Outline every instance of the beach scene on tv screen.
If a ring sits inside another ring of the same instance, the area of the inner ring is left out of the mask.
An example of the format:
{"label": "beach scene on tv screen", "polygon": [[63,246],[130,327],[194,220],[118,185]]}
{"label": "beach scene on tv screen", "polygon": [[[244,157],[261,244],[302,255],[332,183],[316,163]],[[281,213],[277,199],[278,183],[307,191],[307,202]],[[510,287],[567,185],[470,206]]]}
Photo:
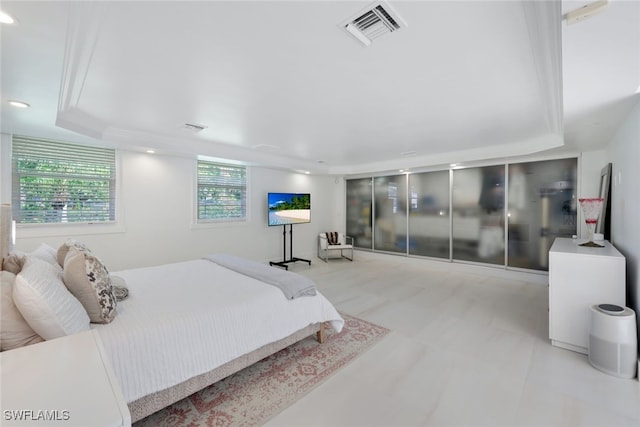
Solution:
{"label": "beach scene on tv screen", "polygon": [[274,193],[269,193],[268,197],[269,215],[269,225],[280,225],[304,223],[310,222],[310,194]]}

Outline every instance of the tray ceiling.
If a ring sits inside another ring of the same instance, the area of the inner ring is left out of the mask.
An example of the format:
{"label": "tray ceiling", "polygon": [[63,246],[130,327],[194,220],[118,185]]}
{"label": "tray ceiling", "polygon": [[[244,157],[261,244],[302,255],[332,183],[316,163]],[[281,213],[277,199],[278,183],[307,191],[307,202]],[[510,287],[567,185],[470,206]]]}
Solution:
{"label": "tray ceiling", "polygon": [[[367,47],[343,29],[343,23],[372,2],[336,1],[256,1],[22,2],[2,1],[2,9],[19,19],[18,25],[2,25],[2,132],[92,142],[134,150],[153,148],[158,152],[176,155],[204,155],[266,166],[325,173],[348,174],[525,155],[550,150],[602,149],[630,108],[640,81],[638,2],[613,1],[604,13],[569,27],[562,22],[562,14],[581,3],[501,1],[394,1],[389,3],[408,26],[373,40]],[[28,102],[32,108],[17,111],[6,103],[11,98]]]}

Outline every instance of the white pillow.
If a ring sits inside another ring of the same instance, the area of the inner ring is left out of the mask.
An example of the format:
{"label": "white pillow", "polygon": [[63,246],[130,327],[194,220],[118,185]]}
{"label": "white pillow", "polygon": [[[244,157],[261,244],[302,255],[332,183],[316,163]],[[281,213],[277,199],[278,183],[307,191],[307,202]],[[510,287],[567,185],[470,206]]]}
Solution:
{"label": "white pillow", "polygon": [[67,289],[62,281],[60,274],[54,265],[40,259],[27,255],[24,265],[20,273],[16,276],[13,295],[14,302],[29,325],[38,335],[47,340],[69,335],[90,329],[88,315],[82,305]]}
{"label": "white pillow", "polygon": [[24,318],[14,304],[13,299],[13,289],[16,275],[8,271],[0,271],[0,282],[1,286],[0,295],[0,351],[9,350],[44,341],[41,337],[37,335],[27,323]]}
{"label": "white pillow", "polygon": [[39,247],[35,250],[27,254],[31,256],[42,260],[54,266],[59,267],[56,271],[60,271],[62,269],[57,260],[57,249],[50,246],[45,243],[41,243]]}

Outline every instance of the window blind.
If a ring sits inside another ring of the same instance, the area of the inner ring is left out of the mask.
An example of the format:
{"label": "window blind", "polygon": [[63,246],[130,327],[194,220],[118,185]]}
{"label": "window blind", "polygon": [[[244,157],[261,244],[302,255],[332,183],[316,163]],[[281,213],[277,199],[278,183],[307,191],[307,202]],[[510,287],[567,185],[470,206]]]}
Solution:
{"label": "window blind", "polygon": [[114,149],[81,145],[14,135],[12,141],[12,194],[13,216],[18,223],[75,223],[106,222],[115,220],[116,166]]}
{"label": "window blind", "polygon": [[246,219],[246,167],[237,165],[224,164],[198,160],[197,175],[198,222],[205,222],[209,220],[235,220]]}

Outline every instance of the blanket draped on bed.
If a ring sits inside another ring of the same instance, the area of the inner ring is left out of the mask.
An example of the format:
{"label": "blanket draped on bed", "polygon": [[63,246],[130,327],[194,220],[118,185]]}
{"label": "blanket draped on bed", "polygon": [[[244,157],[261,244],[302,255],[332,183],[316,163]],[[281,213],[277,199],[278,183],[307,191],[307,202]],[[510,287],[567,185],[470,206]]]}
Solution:
{"label": "blanket draped on bed", "polygon": [[261,264],[253,261],[227,254],[213,254],[204,258],[217,264],[247,276],[263,281],[280,289],[288,300],[304,296],[312,296],[316,295],[316,287],[314,282],[310,279],[296,273],[271,267],[265,264]]}

